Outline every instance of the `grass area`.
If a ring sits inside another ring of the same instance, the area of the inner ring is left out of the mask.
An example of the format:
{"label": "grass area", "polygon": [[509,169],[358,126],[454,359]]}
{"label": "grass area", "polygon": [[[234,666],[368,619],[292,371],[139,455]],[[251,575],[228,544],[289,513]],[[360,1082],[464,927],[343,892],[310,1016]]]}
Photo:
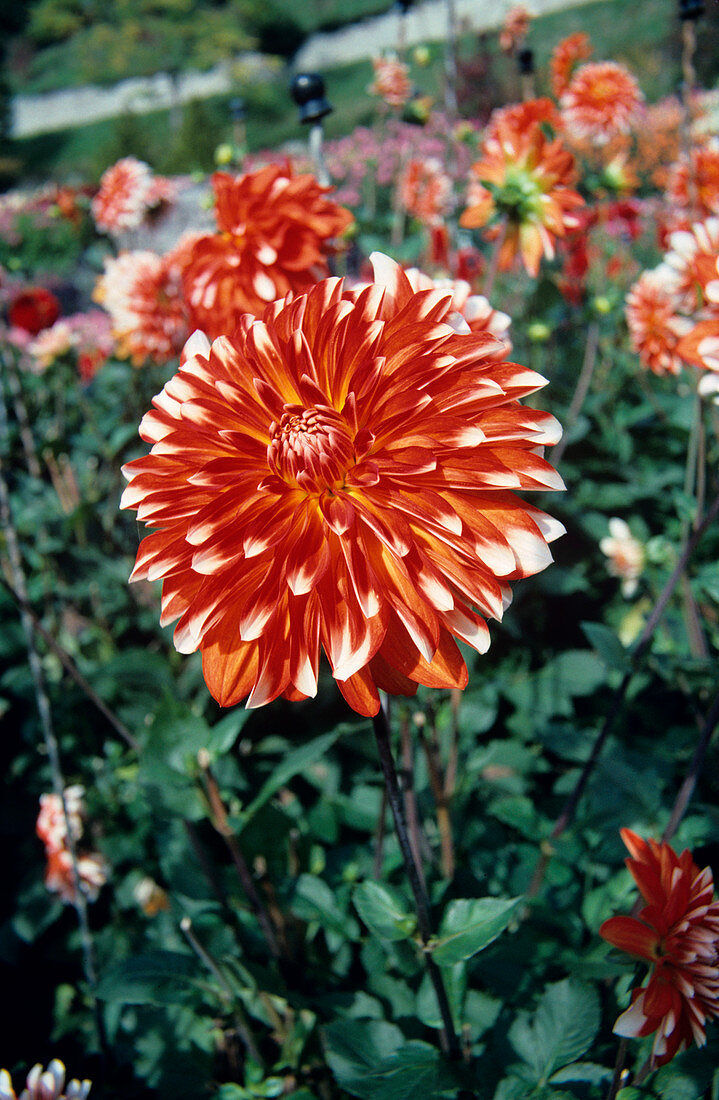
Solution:
{"label": "grass area", "polygon": [[[232,138],[228,95],[187,105],[179,133],[171,133],[169,111],[159,111],[140,117],[130,116],[15,142],[27,177],[83,178],[97,179],[106,166],[121,155],[134,154],[148,161],[159,172],[211,170],[215,145]],[[546,75],[549,56],[556,43],[568,34],[582,29],[591,36],[597,59],[611,58],[625,62],[637,75],[649,102],[676,91],[680,77],[679,28],[674,0],[646,0],[641,6],[624,0],[600,0],[533,20],[529,42],[535,52],[539,91],[547,91]],[[289,78],[283,73],[276,81],[239,88],[246,102],[248,144],[252,151],[306,138],[288,91]],[[376,104],[365,92],[373,76],[369,60],[331,69],[326,73],[327,93],[335,111],[326,121],[326,134],[333,138],[375,118]],[[481,89],[491,106],[519,96],[515,67],[498,50],[495,36],[486,36],[481,45],[489,65]],[[707,17],[708,33],[699,34],[696,63],[700,81],[711,87],[719,75],[719,52],[712,47],[719,21],[719,12]],[[435,42],[430,45],[430,65],[412,73],[421,90],[441,100],[443,45]],[[460,68],[477,54],[477,36],[466,36],[459,43]],[[471,107],[472,86],[468,88],[468,103]]]}

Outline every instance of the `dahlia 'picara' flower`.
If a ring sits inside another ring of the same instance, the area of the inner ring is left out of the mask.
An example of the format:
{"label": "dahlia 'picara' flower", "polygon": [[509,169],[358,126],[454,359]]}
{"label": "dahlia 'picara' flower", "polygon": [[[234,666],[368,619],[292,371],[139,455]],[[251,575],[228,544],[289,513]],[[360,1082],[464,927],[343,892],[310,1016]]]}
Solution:
{"label": "dahlia 'picara' flower", "polygon": [[719,217],[714,217],[693,225],[687,230],[678,230],[670,234],[668,251],[663,260],[673,292],[677,295],[683,309],[689,313],[707,306],[714,306],[707,294],[709,284],[717,282],[717,260],[719,256]]}
{"label": "dahlia 'picara' flower", "polygon": [[694,220],[704,219],[719,214],[719,138],[713,138],[704,145],[694,146],[691,150],[688,158],[684,155],[670,168],[668,176],[665,197],[668,205],[688,212]]}
{"label": "dahlia 'picara' flower", "polygon": [[424,225],[431,226],[441,225],[452,204],[452,181],[436,158],[423,157],[411,159],[404,168],[398,182],[399,195],[403,208]]}
{"label": "dahlia 'picara' flower", "polygon": [[569,85],[573,71],[578,62],[588,60],[591,56],[593,51],[588,35],[583,32],[576,32],[561,40],[555,48],[550,59],[550,74],[552,93],[558,100],[566,90]]}
{"label": "dahlia 'picara' flower", "polygon": [[466,228],[479,228],[498,218],[504,223],[504,230],[494,227],[494,232],[504,232],[499,257],[499,269],[507,270],[519,252],[528,273],[537,276],[542,256],[554,257],[554,241],[578,223],[573,211],[584,204],[581,196],[569,187],[576,179],[573,157],[559,139],[549,140],[537,122],[522,130],[500,121],[483,146],[482,159],[471,168],[476,182],[470,186],[469,205],[459,220]]}
{"label": "dahlia 'picara' flower", "polygon": [[579,67],[560,99],[564,126],[568,137],[572,140],[589,140],[598,143],[605,143],[618,134],[629,132],[643,102],[643,97],[636,79],[624,66],[614,62],[591,62]]}
{"label": "dahlia 'picara' flower", "polygon": [[501,132],[501,128],[510,128],[520,133],[531,127],[535,123],[541,124],[545,130],[557,131],[561,124],[561,117],[556,106],[549,97],[539,97],[496,109],[492,113],[485,134],[485,142],[491,138],[497,139]]}
{"label": "dahlia 'picara' flower", "polygon": [[91,204],[91,210],[97,228],[101,231],[113,234],[136,228],[141,224],[148,208],[148,197],[151,193],[152,183],[152,173],[150,167],[144,162],[132,157],[126,157],[119,160],[105,171],[100,181],[100,187]]}
{"label": "dahlia 'picara' flower", "polygon": [[217,234],[200,236],[191,247],[183,272],[184,295],[190,311],[191,326],[203,330],[210,339],[232,333],[245,313],[261,314],[266,305],[292,292],[302,293],[328,273],[326,258],[329,251],[329,240],[343,233],[353,221],[352,213],[328,199],[329,188],[322,187],[311,174],[293,175],[290,166],[271,165],[236,178],[225,172],[216,172],[212,178],[216,201]]}
{"label": "dahlia 'picara' flower", "polygon": [[129,483],[121,502],[155,531],[142,542],[131,579],[164,579],[162,623],[179,619],[174,638],[180,652],[202,651],[206,684],[221,705],[231,705],[248,696],[247,706],[257,707],[281,695],[292,700],[316,695],[320,651],[324,650],[345,699],[359,714],[376,714],[380,690],[411,695],[419,685],[463,688],[468,677],[455,637],[483,652],[490,642],[485,617],[500,618],[510,597],[509,581],[538,572],[552,560],[546,543],[562,532],[562,526],[514,495],[516,489],[562,488],[561,480],[537,450],[559,439],[555,418],[519,404],[517,399],[543,385],[544,379],[523,367],[494,360],[495,339],[451,328],[452,294],[435,290],[415,293],[400,267],[375,253],[373,284],[352,291],[339,279],[327,279],[302,296],[272,304],[260,320],[246,316],[232,338],[219,338],[212,346],[198,333],[189,340],[178,373],[155,400],[140,429],[152,452],[124,467]]}
{"label": "dahlia 'picara' flower", "polygon": [[[473,334],[485,333],[493,337],[499,342],[495,352],[486,352],[503,361],[511,352],[512,348],[509,332],[511,317],[505,313],[494,309],[485,296],[473,293],[469,283],[462,279],[433,279],[417,268],[406,269],[405,274],[413,290],[417,291],[434,289],[452,292],[451,311],[448,317],[448,322],[460,330],[464,323]],[[454,312],[458,314],[462,321],[452,318]]]}
{"label": "dahlia 'picara' flower", "polygon": [[714,885],[710,867],[700,871],[687,849],[678,856],[669,844],[641,838],[628,829],[622,829],[622,838],[632,857],[625,862],[647,904],[636,917],[618,916],[604,921],[599,934],[615,947],[649,963],[651,970],[647,984],[632,991],[632,1006],[618,1018],[613,1031],[622,1036],[641,1037],[656,1033],[652,1050],[652,1065],[657,1066],[667,1063],[680,1051],[694,1044],[701,1046],[706,1042],[705,1023],[719,1015],[719,902],[714,900]]}

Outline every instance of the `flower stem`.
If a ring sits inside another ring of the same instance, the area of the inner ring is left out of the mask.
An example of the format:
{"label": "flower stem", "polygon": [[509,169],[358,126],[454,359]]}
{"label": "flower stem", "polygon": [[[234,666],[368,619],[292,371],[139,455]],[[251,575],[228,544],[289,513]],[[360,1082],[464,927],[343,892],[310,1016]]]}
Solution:
{"label": "flower stem", "polygon": [[[600,756],[605,743],[622,708],[627,690],[672,596],[683,575],[691,556],[704,533],[719,515],[719,495],[717,495],[701,522],[686,543],[671,575],[662,591],[631,655],[630,664],[612,698],[603,724],[571,794],[550,835],[550,839],[557,839],[571,823],[592,772]],[[527,895],[528,899],[536,896],[543,880],[551,853],[543,849],[535,869]]]}
{"label": "flower stem", "polygon": [[612,1080],[608,1091],[605,1100],[615,1100],[622,1080],[628,1043],[627,1038],[623,1037],[620,1041],[618,1048]]}
{"label": "flower stem", "polygon": [[[385,710],[381,707],[373,720],[375,735],[388,798],[406,871],[415,902],[419,930],[424,946],[428,944],[432,935],[429,899],[414,854],[408,832],[402,796],[400,790],[390,742],[390,733]],[[427,970],[434,988],[443,1024],[442,1035],[442,1049],[455,1059],[461,1056],[460,1047],[454,1028],[448,997],[440,969],[426,949],[424,956]]]}
{"label": "flower stem", "polygon": [[719,719],[719,693],[717,693],[704,724],[687,774],[678,793],[669,821],[661,837],[663,843],[669,842],[674,835],[680,823],[695,789],[696,784],[710,741]]}
{"label": "flower stem", "polygon": [[599,323],[595,320],[589,324],[582,368],[578,379],[577,384],[565,421],[563,437],[551,453],[555,465],[559,462],[567,446],[569,433],[580,413],[590,386],[596,363],[599,338]]}

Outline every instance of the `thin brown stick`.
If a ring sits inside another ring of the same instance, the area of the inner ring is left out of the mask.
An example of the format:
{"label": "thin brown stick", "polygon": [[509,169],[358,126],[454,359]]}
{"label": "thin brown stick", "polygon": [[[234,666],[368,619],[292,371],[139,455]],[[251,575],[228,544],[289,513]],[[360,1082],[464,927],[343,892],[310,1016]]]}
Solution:
{"label": "thin brown stick", "polygon": [[388,803],[386,787],[383,787],[380,811],[377,824],[375,840],[375,855],[373,869],[373,876],[376,880],[381,878],[386,820],[386,812],[388,807]]}
{"label": "thin brown stick", "polygon": [[677,795],[669,820],[661,838],[663,842],[668,842],[674,835],[685,813],[692,796],[714,731],[719,721],[719,693],[717,693],[705,721],[687,774]]}
{"label": "thin brown stick", "polygon": [[453,878],[455,867],[453,838],[446,783],[442,776],[439,746],[435,727],[433,723],[429,728],[429,735],[425,735],[423,727],[419,727],[419,737],[427,762],[430,781],[436,806],[438,831],[440,835],[442,875],[447,879]]}
{"label": "thin brown stick", "polygon": [[615,1100],[623,1077],[628,1042],[627,1038],[622,1037],[619,1043],[612,1080],[608,1091],[605,1100]]}
{"label": "thin brown stick", "polygon": [[79,670],[72,657],[44,627],[27,601],[7,579],[0,574],[0,583],[12,598],[22,613],[28,616],[34,630],[60,662],[67,673],[120,736],[134,751],[139,752],[140,748],[138,741],[124,724],[105,704]]}
{"label": "thin brown stick", "polygon": [[426,883],[422,864],[419,821],[414,781],[414,747],[412,743],[409,721],[405,710],[400,719],[400,730],[402,750],[402,768],[401,772],[402,788],[405,806],[405,811],[414,858],[422,880],[423,887],[426,891]]}
{"label": "thin brown stick", "polygon": [[552,452],[552,457],[554,464],[558,464],[568,444],[568,436],[580,413],[590,386],[596,364],[599,339],[599,321],[593,320],[588,327],[583,363],[574,393],[565,419],[563,436]]}
{"label": "thin brown stick", "polygon": [[279,958],[281,954],[277,933],[262,899],[257,890],[249,868],[228,820],[226,809],[222,800],[217,782],[210,768],[209,755],[204,749],[198,753],[198,761],[204,777],[204,786],[209,808],[211,822],[218,833],[223,839],[230,853],[244,891],[261,927],[271,953],[275,958]]}
{"label": "thin brown stick", "polygon": [[[385,710],[380,706],[379,712],[373,719],[375,735],[389,802],[393,814],[397,836],[407,875],[414,898],[418,926],[423,944],[427,946],[432,936],[429,898],[417,866],[408,834],[403,801],[399,787],[390,741],[390,731]],[[424,956],[426,968],[434,989],[443,1025],[440,1035],[442,1049],[453,1058],[459,1059],[462,1053],[455,1030],[450,1005],[441,971],[433,959],[429,951],[425,951]]]}
{"label": "thin brown stick", "polygon": [[[601,729],[596,738],[589,757],[583,767],[574,788],[552,830],[549,839],[555,839],[562,834],[572,821],[577,807],[615,721],[621,711],[629,684],[650,644],[656,629],[697,545],[704,533],[719,515],[719,495],[717,495],[699,526],[687,541],[671,575],[658,599],[630,658],[630,666],[612,697]],[[541,886],[551,853],[543,847],[527,893],[528,898],[535,897]]]}

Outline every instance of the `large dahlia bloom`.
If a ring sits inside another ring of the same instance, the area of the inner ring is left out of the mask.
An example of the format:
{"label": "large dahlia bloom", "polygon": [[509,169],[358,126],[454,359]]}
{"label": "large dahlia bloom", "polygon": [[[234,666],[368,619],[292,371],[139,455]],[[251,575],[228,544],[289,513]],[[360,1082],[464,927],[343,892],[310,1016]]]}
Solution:
{"label": "large dahlia bloom", "polygon": [[346,699],[357,712],[370,716],[379,709],[378,689],[409,695],[420,685],[463,688],[468,677],[456,637],[483,652],[490,642],[485,617],[500,618],[510,598],[509,581],[541,571],[552,559],[546,543],[562,532],[562,526],[514,495],[514,489],[562,488],[561,480],[539,451],[560,437],[554,417],[520,405],[518,399],[543,385],[544,379],[523,367],[494,359],[495,339],[451,328],[452,294],[435,290],[416,292],[393,260],[374,254],[375,283],[352,291],[339,279],[324,280],[305,295],[270,305],[261,320],[246,316],[232,338],[219,338],[212,346],[198,333],[187,343],[180,370],[155,400],[140,429],[152,452],[124,467],[129,483],[121,502],[155,530],[141,544],[132,578],[163,579],[162,623],[176,620],[175,645],[182,652],[202,651],[205,682],[220,704],[262,705],[280,695],[293,699],[315,696],[322,649]]}
{"label": "large dahlia bloom", "polygon": [[715,901],[712,872],[708,867],[700,871],[687,849],[678,856],[669,844],[643,840],[628,829],[622,829],[622,838],[631,855],[626,864],[647,904],[636,917],[618,916],[604,921],[599,934],[615,947],[649,963],[651,970],[648,982],[633,991],[631,1007],[618,1018],[613,1030],[621,1036],[640,1037],[655,1034],[651,1060],[655,1066],[667,1063],[680,1051],[696,1043],[699,1047],[706,1043],[705,1023],[719,1015],[719,902]]}
{"label": "large dahlia bloom", "polygon": [[183,271],[184,294],[190,310],[192,327],[200,328],[211,338],[233,332],[244,313],[261,314],[266,305],[292,292],[302,293],[328,273],[326,258],[330,240],[344,232],[353,220],[352,213],[327,198],[329,188],[322,187],[312,175],[293,175],[290,166],[270,165],[262,169],[237,177],[224,172],[216,172],[212,178],[216,201],[217,234],[200,236],[193,244]]}
{"label": "large dahlia bloom", "polygon": [[560,99],[563,121],[568,137],[573,140],[587,140],[599,143],[605,143],[618,134],[629,132],[643,102],[643,96],[633,75],[623,66],[614,62],[591,62],[579,67]]}
{"label": "large dahlia bloom", "polygon": [[504,229],[494,226],[492,231],[504,233],[499,256],[500,269],[507,270],[519,252],[528,272],[536,277],[543,256],[554,257],[554,240],[578,224],[573,211],[584,204],[581,196],[569,187],[576,179],[574,159],[559,139],[548,140],[538,122],[522,128],[500,121],[485,141],[482,159],[472,167],[474,181],[470,186],[467,208],[460,219],[460,224],[468,228],[479,228],[499,219]]}

